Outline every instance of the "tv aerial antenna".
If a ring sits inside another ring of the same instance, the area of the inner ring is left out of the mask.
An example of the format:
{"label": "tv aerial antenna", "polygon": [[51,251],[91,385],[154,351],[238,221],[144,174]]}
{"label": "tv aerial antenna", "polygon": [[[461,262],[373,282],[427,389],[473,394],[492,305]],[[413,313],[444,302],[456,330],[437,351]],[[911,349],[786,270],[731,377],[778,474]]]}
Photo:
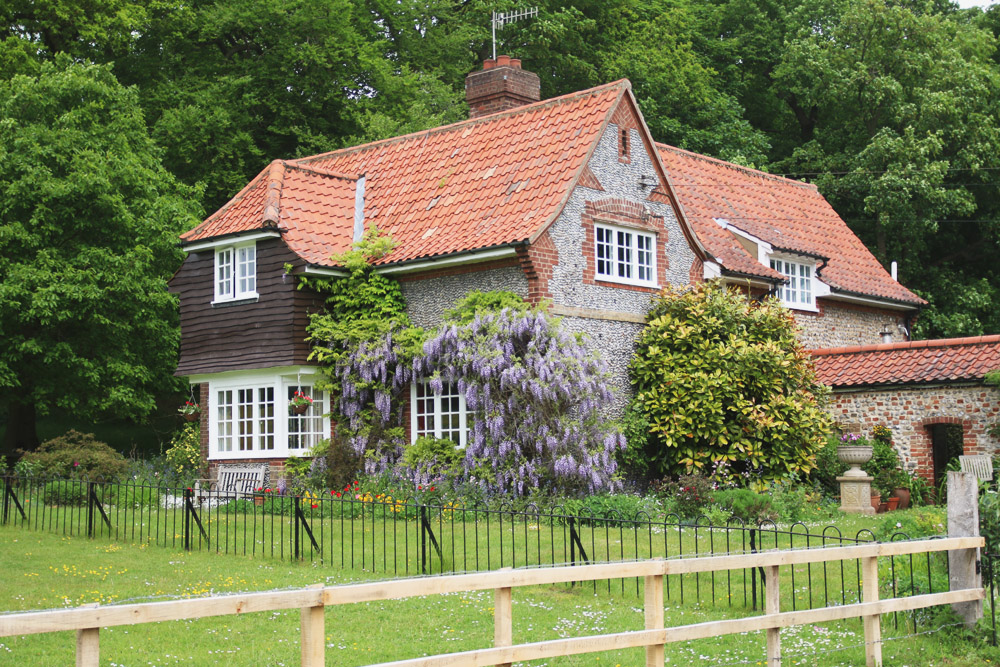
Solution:
{"label": "tv aerial antenna", "polygon": [[537,16],[538,12],[537,6],[527,9],[521,9],[508,12],[492,12],[492,50],[493,60],[495,61],[497,57],[496,50],[496,32],[498,27],[502,27],[507,24],[516,22],[520,20]]}

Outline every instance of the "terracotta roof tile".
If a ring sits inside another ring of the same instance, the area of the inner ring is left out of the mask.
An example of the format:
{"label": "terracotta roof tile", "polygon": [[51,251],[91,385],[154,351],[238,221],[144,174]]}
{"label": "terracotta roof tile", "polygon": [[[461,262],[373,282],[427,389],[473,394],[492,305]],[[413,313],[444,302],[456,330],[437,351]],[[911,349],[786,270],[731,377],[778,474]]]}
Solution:
{"label": "terracotta roof tile", "polygon": [[731,234],[714,221],[722,218],[741,230],[770,244],[776,250],[786,250],[829,259],[818,276],[834,290],[884,298],[916,305],[925,302],[894,280],[849,228],[813,185],[769,174],[658,143],[659,152],[689,222],[708,249],[729,272],[766,278],[778,277],[775,272],[761,264],[739,244]]}
{"label": "terracotta roof tile", "polygon": [[1000,368],[1000,335],[921,341],[901,343],[823,349],[811,351],[820,382],[833,387],[934,383],[939,382],[981,380],[987,372]]}
{"label": "terracotta roof tile", "polygon": [[279,191],[280,224],[289,247],[311,264],[331,266],[330,255],[349,249],[353,233],[354,194],[357,177],[365,175],[365,227],[376,225],[398,240],[400,246],[382,262],[391,263],[524,241],[555,217],[611,112],[629,84],[621,81],[589,90],[418,133],[292,161],[274,163],[223,208],[181,239],[186,242],[261,228],[268,192]]}

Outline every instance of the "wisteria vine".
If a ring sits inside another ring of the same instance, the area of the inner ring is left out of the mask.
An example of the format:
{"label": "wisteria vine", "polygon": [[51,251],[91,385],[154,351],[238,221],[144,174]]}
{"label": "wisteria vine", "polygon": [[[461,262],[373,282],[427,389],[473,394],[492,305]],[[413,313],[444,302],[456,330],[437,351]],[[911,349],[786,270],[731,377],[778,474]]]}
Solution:
{"label": "wisteria vine", "polygon": [[468,324],[445,323],[423,346],[422,354],[411,355],[393,330],[374,343],[360,343],[341,358],[335,371],[342,389],[339,400],[343,428],[356,452],[364,457],[366,472],[398,471],[404,443],[402,424],[404,392],[412,381],[427,381],[436,392],[446,383],[456,383],[466,402],[471,425],[459,482],[475,484],[488,494],[509,493],[520,496],[536,488],[550,488],[561,492],[592,493],[617,487],[615,452],[625,446],[624,437],[599,409],[611,400],[606,365],[577,339],[541,312],[506,309],[499,312],[480,313]]}

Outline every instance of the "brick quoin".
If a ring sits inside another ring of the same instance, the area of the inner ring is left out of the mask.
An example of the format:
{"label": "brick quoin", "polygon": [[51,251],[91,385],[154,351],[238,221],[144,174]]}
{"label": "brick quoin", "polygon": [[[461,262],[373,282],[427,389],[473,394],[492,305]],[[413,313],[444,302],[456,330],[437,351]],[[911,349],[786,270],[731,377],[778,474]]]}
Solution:
{"label": "brick quoin", "polygon": [[555,267],[558,262],[558,252],[554,243],[546,230],[534,243],[527,246],[520,246],[517,250],[519,263],[528,281],[528,296],[526,300],[533,305],[544,299],[551,299],[552,295],[549,289],[550,282]]}
{"label": "brick quoin", "polygon": [[640,203],[623,199],[614,198],[595,201],[585,201],[585,210],[581,217],[581,223],[585,233],[582,250],[585,261],[583,272],[583,284],[612,286],[618,289],[650,293],[657,292],[660,288],[624,284],[612,281],[600,280],[596,278],[596,240],[595,225],[602,223],[656,233],[656,243],[657,281],[660,286],[666,285],[669,260],[666,254],[666,243],[669,235],[663,217],[651,213]]}

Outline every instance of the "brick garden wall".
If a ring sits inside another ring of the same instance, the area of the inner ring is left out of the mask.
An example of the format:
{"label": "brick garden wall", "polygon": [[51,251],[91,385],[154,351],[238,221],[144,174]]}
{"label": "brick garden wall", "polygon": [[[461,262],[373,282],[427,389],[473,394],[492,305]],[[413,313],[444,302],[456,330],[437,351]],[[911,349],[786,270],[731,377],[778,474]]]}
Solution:
{"label": "brick garden wall", "polygon": [[875,425],[884,424],[892,430],[895,445],[907,468],[915,471],[930,481],[933,476],[933,464],[930,426],[943,423],[960,424],[963,428],[964,454],[992,454],[1000,449],[1000,441],[987,434],[986,430],[990,424],[1000,421],[1000,390],[982,385],[928,385],[833,393],[830,399],[830,411],[837,423],[846,431],[857,432],[870,436]]}

